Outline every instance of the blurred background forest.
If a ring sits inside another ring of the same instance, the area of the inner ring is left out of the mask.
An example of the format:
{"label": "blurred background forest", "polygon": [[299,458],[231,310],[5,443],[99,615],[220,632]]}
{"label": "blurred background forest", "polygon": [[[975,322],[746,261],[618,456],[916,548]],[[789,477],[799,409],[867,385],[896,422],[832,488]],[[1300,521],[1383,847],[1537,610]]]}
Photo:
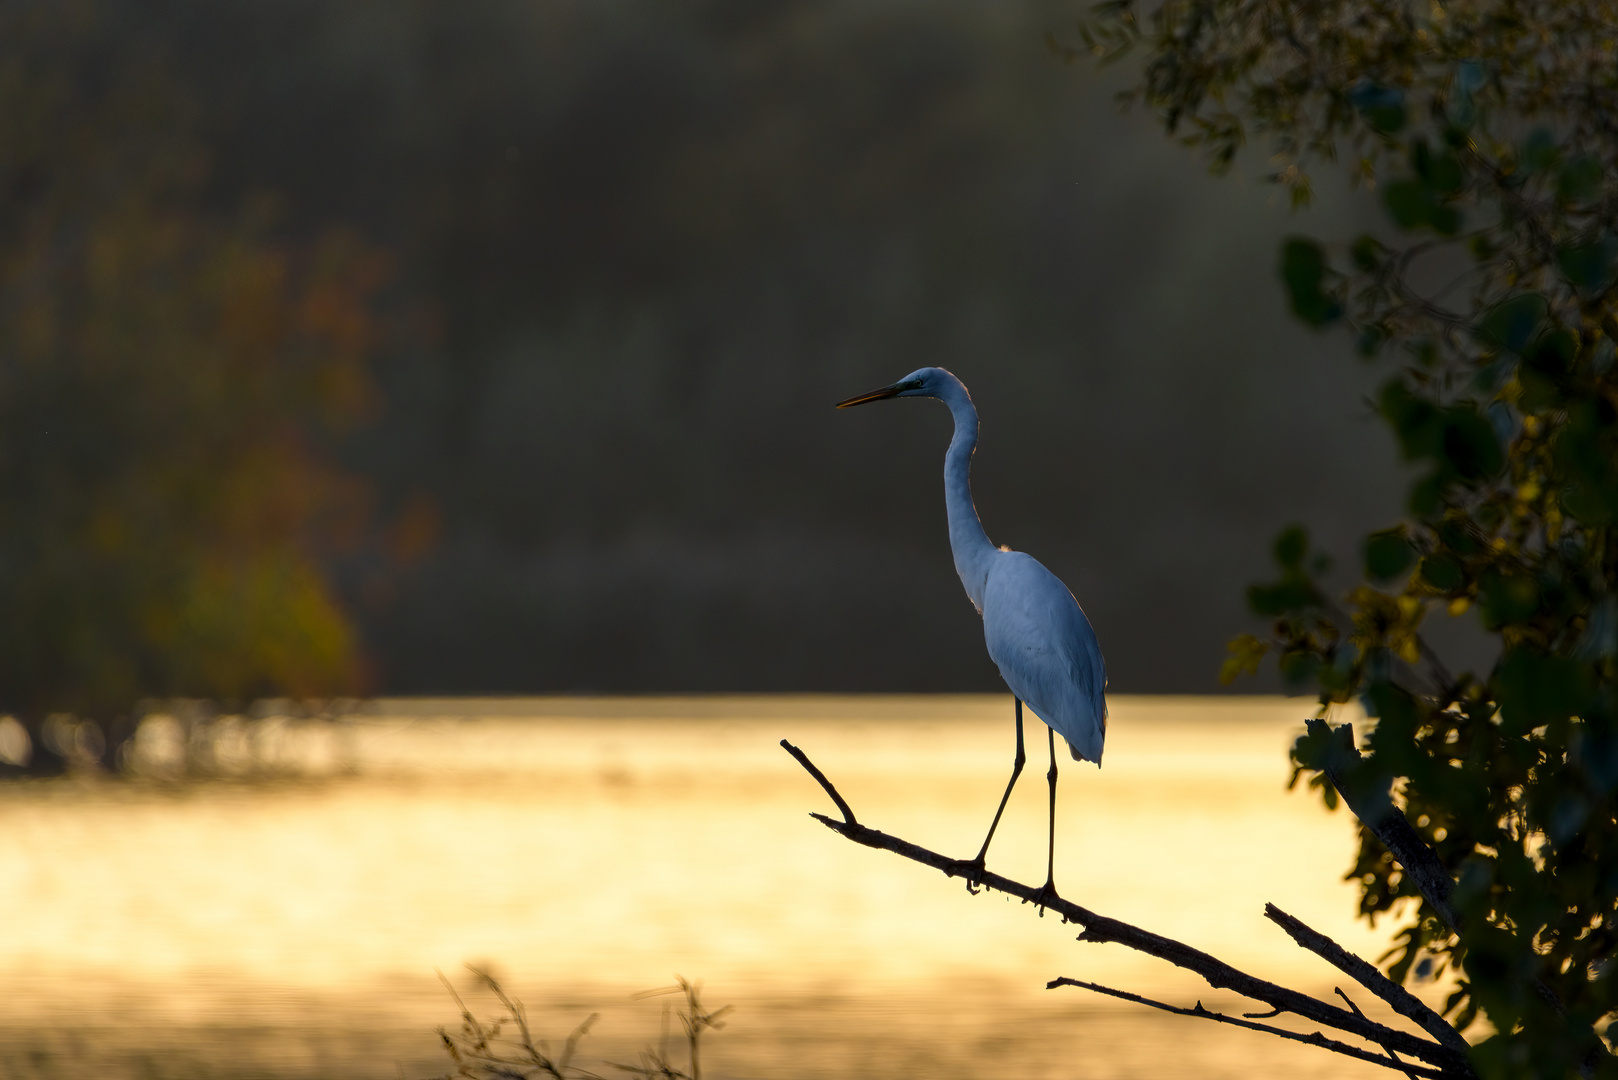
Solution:
{"label": "blurred background forest", "polygon": [[1071,4],[805,0],[649,5],[603,1],[6,2],[0,44],[1,182],[0,325],[0,687],[6,708],[104,710],[143,692],[245,698],[261,694],[1000,689],[950,562],[939,481],[949,415],[928,403],[837,414],[830,403],[934,363],[967,382],[984,418],[974,491],[992,539],[1033,553],[1071,586],[1099,631],[1116,692],[1209,692],[1230,633],[1250,626],[1242,586],[1267,572],[1269,536],[1296,519],[1352,565],[1351,538],[1398,513],[1395,451],[1358,400],[1370,374],[1288,317],[1275,270],[1279,238],[1296,224],[1266,184],[1211,183],[1146,118],[1118,115],[1106,73],[1061,64],[1044,43],[1082,13]]}

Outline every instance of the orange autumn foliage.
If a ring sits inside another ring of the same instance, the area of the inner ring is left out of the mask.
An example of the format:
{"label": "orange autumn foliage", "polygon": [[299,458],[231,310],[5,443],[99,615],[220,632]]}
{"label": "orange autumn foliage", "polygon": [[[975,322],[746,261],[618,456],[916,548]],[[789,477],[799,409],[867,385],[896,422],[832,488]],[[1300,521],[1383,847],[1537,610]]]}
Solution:
{"label": "orange autumn foliage", "polygon": [[302,242],[276,236],[262,205],[229,215],[205,208],[206,155],[189,135],[185,98],[153,60],[99,53],[92,9],[42,6],[0,14],[0,269],[0,710],[35,718],[57,710],[104,717],[128,712],[140,698],[181,695],[241,699],[264,694],[321,695],[357,690],[361,672],[355,631],[322,567],[322,557],[356,538],[364,520],[364,489],[330,463],[329,444],[375,405],[368,365],[379,331],[370,303],[388,274],[387,259],[344,230]]}

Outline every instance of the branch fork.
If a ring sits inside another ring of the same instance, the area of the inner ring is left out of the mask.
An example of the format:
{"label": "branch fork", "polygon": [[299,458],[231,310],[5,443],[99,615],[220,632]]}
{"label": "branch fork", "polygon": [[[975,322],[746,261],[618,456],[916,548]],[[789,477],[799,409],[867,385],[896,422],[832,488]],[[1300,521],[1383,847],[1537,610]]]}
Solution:
{"label": "branch fork", "polygon": [[[1265,915],[1289,934],[1296,943],[1327,960],[1421,1028],[1428,1038],[1369,1020],[1343,995],[1349,1009],[1253,976],[1186,944],[1096,912],[1037,888],[985,870],[972,876],[975,885],[1049,908],[1065,921],[1083,926],[1078,941],[1119,943],[1200,975],[1212,987],[1230,990],[1269,1006],[1272,1012],[1235,1017],[1207,1010],[1199,1001],[1193,1010],[1158,1002],[1131,993],[1064,977],[1052,980],[1046,987],[1074,986],[1172,1012],[1270,1033],[1398,1071],[1415,1080],[1477,1080],[1467,1058],[1468,1043],[1443,1018],[1365,961],[1273,905],[1267,905]],[[960,873],[961,862],[858,822],[848,803],[802,750],[783,739],[781,744],[819,784],[842,814],[841,821],[815,812],[811,816],[849,841],[891,852],[954,877]],[[1361,1038],[1379,1049],[1381,1053],[1329,1039],[1319,1031],[1306,1035],[1253,1021],[1285,1013]],[[1417,1060],[1403,1062],[1396,1054]]]}

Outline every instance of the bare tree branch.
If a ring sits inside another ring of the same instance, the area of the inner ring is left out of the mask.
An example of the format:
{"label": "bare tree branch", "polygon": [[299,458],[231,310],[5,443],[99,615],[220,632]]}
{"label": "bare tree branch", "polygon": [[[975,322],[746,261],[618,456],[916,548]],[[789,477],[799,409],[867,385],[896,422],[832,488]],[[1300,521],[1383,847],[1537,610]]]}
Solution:
{"label": "bare tree branch", "polygon": [[[1383,1047],[1385,1053],[1390,1060],[1400,1065],[1403,1072],[1413,1080],[1416,1080],[1416,1074],[1409,1069],[1404,1068],[1404,1064],[1393,1051]],[[1363,1013],[1347,994],[1339,987],[1334,987],[1335,993],[1358,1015],[1363,1015]]]}
{"label": "bare tree branch", "polygon": [[1354,772],[1362,757],[1354,743],[1352,725],[1344,724],[1333,730],[1322,719],[1309,719],[1305,725],[1311,733],[1326,734],[1332,740],[1323,771],[1338,793],[1362,822],[1382,841],[1432,907],[1452,930],[1459,931],[1463,920],[1450,901],[1455,882],[1436,854],[1427,846],[1391,800],[1386,781],[1368,783]]}
{"label": "bare tree branch", "polygon": [[[1333,1004],[1247,974],[1212,956],[1183,943],[1097,913],[1059,897],[1046,898],[1039,889],[986,871],[974,876],[974,884],[1050,908],[1066,921],[1083,925],[1080,941],[1118,943],[1194,972],[1215,988],[1224,988],[1314,1022],[1330,1026],[1438,1066],[1444,1076],[1472,1077],[1464,1052],[1374,1022]],[[845,812],[842,822],[817,813],[810,816],[855,843],[892,852],[953,877],[961,873],[961,862],[856,822],[845,801],[802,751],[783,740],[783,744]]]}
{"label": "bare tree branch", "polygon": [[1409,1019],[1441,1043],[1462,1055],[1468,1053],[1469,1045],[1456,1029],[1441,1016],[1401,986],[1391,981],[1373,965],[1348,951],[1327,937],[1272,904],[1266,904],[1265,917],[1276,923],[1300,946],[1322,957],[1383,1000],[1397,1013]]}
{"label": "bare tree branch", "polygon": [[779,742],[822,787],[833,801],[843,815],[845,821],[851,825],[857,823],[853,812],[847,803],[821,771],[813,764],[804,752],[784,738]]}
{"label": "bare tree branch", "polygon": [[[1354,741],[1352,725],[1345,724],[1331,730],[1323,719],[1307,719],[1306,728],[1312,733],[1326,734],[1331,741],[1322,770],[1352,812],[1379,838],[1428,902],[1453,932],[1460,933],[1465,919],[1453,906],[1454,879],[1433,850],[1425,843],[1391,799],[1386,777],[1367,778],[1358,770],[1362,757]],[[1579,1068],[1582,1076],[1592,1077],[1600,1061],[1610,1055],[1592,1026],[1588,1028],[1590,1048]],[[1557,993],[1537,975],[1529,982],[1534,992],[1561,1017],[1567,1013]]]}
{"label": "bare tree branch", "polygon": [[[1422,894],[1453,932],[1459,933],[1465,920],[1451,902],[1455,881],[1434,851],[1420,838],[1398,807],[1393,804],[1385,777],[1367,778],[1356,773],[1362,755],[1355,746],[1352,725],[1345,724],[1331,730],[1323,719],[1306,720],[1308,731],[1327,733],[1332,741],[1322,771],[1356,816],[1382,841]],[[1530,982],[1535,993],[1561,1016],[1566,1010],[1556,992],[1537,976]],[[1604,1047],[1590,1030],[1595,1043],[1590,1062],[1607,1055]]]}
{"label": "bare tree branch", "polygon": [[1454,1075],[1451,1071],[1411,1065],[1327,1038],[1318,1031],[1306,1034],[1230,1016],[1208,1010],[1199,1001],[1195,1008],[1178,1007],[1133,993],[1061,976],[1047,984],[1047,990],[1063,986],[1073,986],[1145,1005],[1179,1015],[1196,1017],[1271,1034],[1317,1047],[1404,1073],[1408,1076],[1443,1080]]}

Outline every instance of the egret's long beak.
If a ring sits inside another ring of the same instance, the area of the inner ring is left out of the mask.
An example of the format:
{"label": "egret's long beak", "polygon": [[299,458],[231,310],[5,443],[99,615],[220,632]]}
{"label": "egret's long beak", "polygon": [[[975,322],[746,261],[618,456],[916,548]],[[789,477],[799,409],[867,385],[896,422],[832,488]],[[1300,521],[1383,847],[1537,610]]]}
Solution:
{"label": "egret's long beak", "polygon": [[901,383],[895,383],[862,394],[837,403],[836,408],[844,408],[897,396],[906,387]]}

